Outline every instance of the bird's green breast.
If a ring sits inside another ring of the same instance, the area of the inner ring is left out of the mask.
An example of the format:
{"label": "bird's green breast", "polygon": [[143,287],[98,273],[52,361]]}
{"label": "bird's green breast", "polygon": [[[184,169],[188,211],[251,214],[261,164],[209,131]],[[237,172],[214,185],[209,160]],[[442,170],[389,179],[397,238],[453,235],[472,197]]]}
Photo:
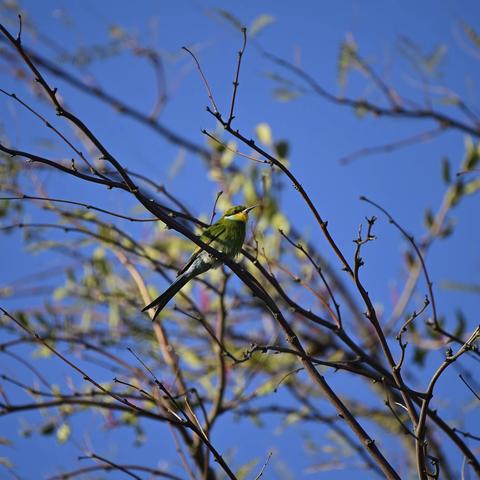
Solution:
{"label": "bird's green breast", "polygon": [[211,246],[228,256],[233,257],[239,253],[242,247],[245,237],[246,227],[245,222],[241,221],[223,219],[218,222],[207,229],[202,236],[202,237],[206,236],[204,241],[208,242],[211,241]]}

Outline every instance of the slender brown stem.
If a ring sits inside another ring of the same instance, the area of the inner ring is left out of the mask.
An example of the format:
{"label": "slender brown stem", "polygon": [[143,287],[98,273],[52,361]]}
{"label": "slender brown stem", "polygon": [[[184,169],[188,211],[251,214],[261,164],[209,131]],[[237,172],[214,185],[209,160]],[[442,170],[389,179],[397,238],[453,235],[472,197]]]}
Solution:
{"label": "slender brown stem", "polygon": [[480,335],[480,327],[477,327],[470,336],[461,348],[453,355],[451,351],[447,352],[446,358],[434,374],[431,379],[426,392],[427,396],[423,401],[421,407],[418,423],[416,427],[415,433],[418,439],[416,444],[417,464],[417,470],[420,480],[427,480],[429,474],[426,465],[425,453],[426,447],[425,442],[426,424],[427,414],[430,402],[433,397],[433,391],[436,384],[442,374],[448,366],[457,360],[460,356],[474,348],[474,344]]}

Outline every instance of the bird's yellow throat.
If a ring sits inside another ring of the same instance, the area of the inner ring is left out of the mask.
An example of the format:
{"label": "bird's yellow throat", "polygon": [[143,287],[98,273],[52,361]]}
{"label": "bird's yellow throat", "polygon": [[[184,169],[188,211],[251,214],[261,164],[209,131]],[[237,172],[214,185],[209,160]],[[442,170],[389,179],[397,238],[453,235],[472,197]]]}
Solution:
{"label": "bird's yellow throat", "polygon": [[227,220],[239,221],[245,223],[248,221],[248,213],[243,211],[236,214],[223,217]]}

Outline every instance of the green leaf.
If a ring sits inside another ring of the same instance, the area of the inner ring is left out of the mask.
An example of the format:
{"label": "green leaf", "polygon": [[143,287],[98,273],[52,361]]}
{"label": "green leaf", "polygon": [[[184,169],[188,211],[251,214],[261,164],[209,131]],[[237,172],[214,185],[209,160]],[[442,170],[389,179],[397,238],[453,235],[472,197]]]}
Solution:
{"label": "green leaf", "polygon": [[462,283],[449,281],[446,281],[442,283],[442,287],[446,289],[456,290],[464,292],[474,293],[476,294],[480,294],[480,285]]}
{"label": "green leaf", "polygon": [[273,142],[272,134],[270,126],[266,123],[261,123],[257,125],[256,130],[256,134],[258,138],[261,143],[267,146],[272,146]]}
{"label": "green leaf", "polygon": [[447,157],[442,158],[442,177],[444,181],[447,185],[451,183],[451,172],[450,163]]}
{"label": "green leaf", "polygon": [[5,437],[0,437],[0,445],[5,446],[10,446],[12,444],[11,440]]}
{"label": "green leaf", "polygon": [[53,299],[57,301],[59,301],[63,299],[68,295],[69,291],[67,288],[63,287],[59,287],[55,289],[53,293]]}
{"label": "green leaf", "polygon": [[65,416],[71,415],[73,413],[74,409],[74,408],[72,405],[68,404],[63,404],[65,405],[60,405],[58,408],[61,413]]}
{"label": "green leaf", "polygon": [[123,28],[118,25],[111,25],[108,30],[109,36],[115,40],[119,40],[123,39],[127,37],[127,34]]}
{"label": "green leaf", "polygon": [[474,180],[469,182],[464,185],[464,193],[470,195],[474,193],[480,189],[480,178],[478,178]]}
{"label": "green leaf", "polygon": [[413,362],[418,365],[420,366],[424,366],[427,353],[427,350],[423,349],[419,347],[415,347],[414,351]]}
{"label": "green leaf", "polygon": [[338,83],[342,86],[346,86],[347,75],[351,68],[358,65],[357,56],[357,46],[352,36],[348,35],[345,41],[341,43],[340,48],[338,59],[337,68],[337,77]]}
{"label": "green leaf", "polygon": [[0,290],[0,298],[3,298],[8,297],[12,295],[14,291],[14,289],[10,287],[1,287]]}
{"label": "green leaf", "polygon": [[281,230],[286,234],[288,234],[290,230],[290,224],[288,220],[282,213],[278,212],[277,212],[272,216],[271,220],[271,224],[273,228],[277,230]]}
{"label": "green leaf", "polygon": [[252,470],[258,463],[258,459],[252,459],[252,460],[248,462],[238,469],[236,473],[236,477],[240,480],[245,480]]}
{"label": "green leaf", "polygon": [[456,318],[457,324],[454,331],[453,335],[457,337],[461,338],[465,332],[465,330],[467,323],[464,315],[462,311],[457,309],[456,314]]}
{"label": "green leaf", "polygon": [[47,346],[43,345],[41,345],[34,351],[33,356],[36,358],[48,358],[52,356],[52,352]]}
{"label": "green leaf", "polygon": [[449,220],[448,221],[447,225],[442,228],[439,232],[439,236],[442,238],[446,238],[452,234],[454,229],[454,225],[453,221]]}
{"label": "green leaf", "polygon": [[480,144],[475,145],[470,137],[467,137],[465,141],[465,151],[466,149],[465,157],[463,163],[463,169],[467,171],[473,170],[477,165],[480,159]]}
{"label": "green leaf", "polygon": [[414,42],[407,38],[403,37],[400,44],[400,50],[411,63],[413,67],[421,72],[430,76],[438,75],[438,71],[444,59],[447,52],[447,46],[444,44],[438,44],[431,53],[426,53],[422,51],[421,47]]}
{"label": "green leaf", "polygon": [[32,433],[32,428],[25,420],[21,420],[21,426],[19,430],[19,435],[24,438],[30,438],[33,432]]}
{"label": "green leaf", "polygon": [[432,211],[429,209],[427,209],[425,213],[424,220],[426,226],[429,230],[433,227],[435,219],[434,218]]}
{"label": "green leaf", "polygon": [[265,382],[259,387],[257,388],[255,392],[257,396],[261,396],[269,394],[273,392],[274,392],[278,385],[278,379],[274,378],[271,378]]}
{"label": "green leaf", "polygon": [[298,411],[297,412],[293,412],[288,414],[285,418],[284,421],[285,425],[290,425],[294,424],[298,422],[303,419],[304,413],[305,412]]}
{"label": "green leaf", "polygon": [[217,167],[214,167],[210,169],[208,173],[209,178],[214,181],[221,181],[223,177],[223,173],[221,169]]}
{"label": "green leaf", "polygon": [[223,151],[220,158],[220,163],[223,168],[230,166],[235,156],[234,152],[238,149],[237,148],[236,142],[230,140],[227,144],[228,148],[223,147]]}
{"label": "green leaf", "polygon": [[0,203],[0,218],[1,218],[7,215],[7,213],[12,202],[7,200],[1,200]]}
{"label": "green leaf", "polygon": [[411,250],[407,250],[405,253],[404,257],[406,265],[409,270],[416,264],[416,258],[412,251]]}
{"label": "green leaf", "polygon": [[0,465],[1,465],[5,467],[11,469],[13,468],[13,465],[11,461],[6,457],[0,457]]}
{"label": "green leaf", "polygon": [[185,156],[183,152],[179,150],[179,152],[169,167],[168,171],[168,175],[167,173],[169,179],[174,179],[180,172],[183,168],[185,164]]}
{"label": "green leaf", "polygon": [[121,416],[121,420],[127,425],[131,425],[135,426],[138,425],[138,416],[131,412],[124,412]]}
{"label": "green leaf", "polygon": [[56,422],[54,421],[49,421],[47,422],[41,426],[40,431],[41,434],[44,435],[48,436],[53,434],[55,430],[56,426]]}
{"label": "green leaf", "polygon": [[277,142],[276,142],[274,146],[277,156],[281,158],[281,159],[285,159],[288,157],[289,151],[289,144],[286,140],[282,140]]}
{"label": "green leaf", "polygon": [[259,32],[269,25],[275,21],[275,17],[272,16],[267,14],[262,14],[253,21],[248,30],[250,38],[251,37],[257,36]]}
{"label": "green leaf", "polygon": [[369,110],[366,106],[366,105],[363,101],[359,101],[355,106],[354,112],[357,117],[362,118],[366,116],[369,112]]}
{"label": "green leaf", "polygon": [[442,62],[447,52],[447,46],[444,44],[439,44],[431,54],[424,57],[424,65],[428,73],[434,73],[438,68]]}
{"label": "green leaf", "polygon": [[215,11],[225,20],[236,28],[240,30],[244,27],[241,21],[231,13],[225,10],[221,9],[216,9]]}
{"label": "green leaf", "polygon": [[470,26],[464,22],[462,22],[461,25],[464,31],[471,42],[473,46],[480,49],[480,35]]}
{"label": "green leaf", "polygon": [[6,10],[10,10],[16,14],[20,11],[22,10],[17,0],[8,0],[3,2],[2,2],[1,6]]}
{"label": "green leaf", "polygon": [[288,102],[298,98],[301,94],[299,91],[293,90],[284,87],[280,87],[275,89],[274,88],[273,94],[275,99],[282,102]]}
{"label": "green leaf", "polygon": [[459,97],[450,95],[446,96],[442,96],[439,100],[442,105],[453,106],[457,106],[460,104],[460,100]]}
{"label": "green leaf", "polygon": [[141,427],[137,426],[135,426],[135,431],[136,435],[134,443],[135,446],[138,447],[142,446],[146,442],[147,438],[145,433]]}
{"label": "green leaf", "polygon": [[179,355],[181,359],[189,365],[195,368],[200,368],[203,364],[204,363],[200,357],[191,349],[187,348],[185,348],[180,350]]}
{"label": "green leaf", "polygon": [[463,182],[460,180],[455,183],[455,185],[450,188],[448,192],[448,202],[449,206],[453,207],[457,205],[464,193],[464,186]]}
{"label": "green leaf", "polygon": [[246,178],[243,184],[243,192],[245,200],[247,204],[254,204],[257,198],[257,195],[255,190],[255,186],[251,180]]}
{"label": "green leaf", "polygon": [[120,320],[120,312],[118,303],[114,302],[110,302],[109,307],[109,317],[108,319],[110,328],[115,329],[118,327]]}
{"label": "green leaf", "polygon": [[56,433],[57,439],[60,443],[64,443],[69,439],[71,431],[70,426],[66,423],[62,423],[58,428]]}

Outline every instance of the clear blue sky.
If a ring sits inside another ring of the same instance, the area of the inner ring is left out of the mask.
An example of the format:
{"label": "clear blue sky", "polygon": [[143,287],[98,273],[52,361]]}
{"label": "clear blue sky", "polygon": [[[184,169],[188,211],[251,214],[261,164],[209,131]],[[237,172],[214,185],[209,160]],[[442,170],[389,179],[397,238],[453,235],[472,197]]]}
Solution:
{"label": "clear blue sky", "polygon": [[[401,38],[409,38],[429,53],[442,43],[448,49],[438,82],[451,88],[480,110],[478,84],[480,64],[461,39],[459,23],[462,19],[475,27],[480,21],[480,7],[477,1],[317,1],[291,2],[268,1],[216,2],[196,0],[126,2],[32,0],[21,3],[35,27],[68,52],[107,42],[109,27],[116,26],[137,34],[142,42],[166,54],[167,81],[172,95],[159,120],[195,143],[204,144],[201,128],[214,128],[213,120],[205,111],[208,98],[193,66],[181,47],[195,45],[218,103],[226,107],[230,97],[232,77],[240,40],[238,33],[218,15],[218,9],[227,9],[247,25],[264,13],[276,19],[256,39],[263,48],[287,59],[301,58],[301,66],[331,92],[339,92],[336,68],[339,46],[348,32],[353,36],[363,57],[372,62],[401,94],[417,100],[422,98],[415,72],[400,53]],[[237,106],[237,127],[248,136],[253,136],[256,124],[268,122],[276,139],[287,138],[291,146],[290,167],[314,200],[341,247],[353,254],[352,240],[365,215],[378,214],[357,199],[363,194],[385,206],[415,236],[423,235],[423,214],[426,208],[438,209],[445,189],[440,173],[441,159],[446,155],[456,167],[464,154],[465,135],[451,132],[424,144],[387,154],[361,158],[344,167],[338,160],[357,149],[394,141],[434,127],[432,122],[358,118],[348,109],[335,106],[312,94],[286,103],[276,101],[271,93],[275,85],[265,73],[280,70],[263,57],[252,43],[244,56]],[[163,183],[198,214],[209,212],[217,187],[208,179],[201,160],[188,154],[177,177],[168,176],[179,150],[143,127],[119,115],[94,100],[55,80],[68,105],[85,121],[124,164]],[[466,199],[452,214],[459,225],[451,239],[436,244],[429,257],[429,269],[437,289],[440,312],[450,317],[459,305],[473,326],[478,320],[478,297],[439,289],[444,280],[478,283],[480,269],[478,196]],[[150,110],[155,98],[155,80],[147,63],[126,53],[71,71],[84,76],[91,72],[104,88],[145,112]],[[373,298],[388,311],[392,306],[391,291],[401,286],[404,244],[398,233],[381,217],[376,232],[380,241],[365,251],[365,281]],[[282,460],[298,472],[308,466],[300,440],[294,444],[288,436],[275,432],[276,418],[257,437],[245,422],[223,426],[217,441],[234,436],[242,440],[237,457],[239,463],[258,455],[261,463],[269,449],[271,435],[279,452],[265,478],[278,478],[274,472]],[[13,448],[0,450],[0,455],[10,456],[25,479],[53,473],[56,466],[67,466],[80,453],[72,442],[60,448],[66,453],[47,463],[57,442],[35,438],[27,441],[19,440]],[[18,148],[42,150],[40,140],[48,137],[48,132],[5,98],[0,98],[1,125]],[[103,192],[70,179],[58,184],[57,174],[46,178],[50,195],[106,205],[117,211],[129,209],[132,203],[119,192]],[[2,239],[0,286],[28,272],[48,266],[46,257],[24,255],[19,243],[20,233]],[[295,191],[287,186],[283,200],[285,214],[312,239],[317,239],[316,228]],[[142,448],[129,451],[132,460],[151,464],[152,451],[174,450],[159,437]],[[95,441],[114,459],[116,442],[131,442],[130,434],[104,432]],[[28,97],[29,93],[0,70],[0,87]],[[346,89],[348,96],[362,95],[365,83],[358,74],[352,74]],[[439,389],[458,388],[462,398],[468,394],[454,375],[446,375]],[[0,419],[3,437],[19,430],[18,417]],[[341,470],[324,476],[305,474],[303,478],[347,478]],[[63,366],[54,371],[60,378],[69,374]],[[298,438],[316,433],[306,427]],[[18,305],[14,301],[2,300],[9,309]],[[325,241],[317,241],[320,250],[328,251]],[[94,429],[100,420],[93,417],[89,421]],[[357,479],[372,478],[359,472]],[[10,18],[2,9],[0,18]],[[43,52],[51,56],[51,50],[42,47]],[[14,368],[7,358],[6,369]]]}

